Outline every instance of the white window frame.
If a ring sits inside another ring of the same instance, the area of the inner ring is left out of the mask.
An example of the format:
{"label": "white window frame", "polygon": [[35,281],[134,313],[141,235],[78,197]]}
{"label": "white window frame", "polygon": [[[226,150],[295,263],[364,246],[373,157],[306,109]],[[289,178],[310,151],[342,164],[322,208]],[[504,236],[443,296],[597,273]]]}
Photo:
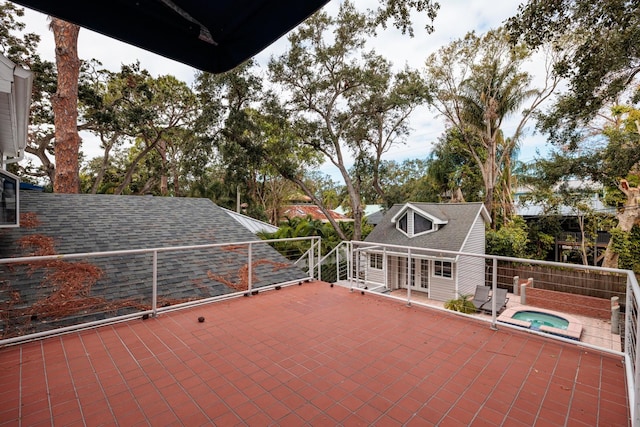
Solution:
{"label": "white window frame", "polygon": [[[432,272],[433,277],[436,277],[449,280],[453,280],[453,267],[454,263],[452,261],[440,260],[434,260],[433,265],[433,274]],[[445,266],[447,263],[449,266],[449,276],[445,275]]]}
{"label": "white window frame", "polygon": [[376,270],[382,270],[384,269],[383,260],[383,254],[379,253],[370,253],[369,256],[369,267]]}

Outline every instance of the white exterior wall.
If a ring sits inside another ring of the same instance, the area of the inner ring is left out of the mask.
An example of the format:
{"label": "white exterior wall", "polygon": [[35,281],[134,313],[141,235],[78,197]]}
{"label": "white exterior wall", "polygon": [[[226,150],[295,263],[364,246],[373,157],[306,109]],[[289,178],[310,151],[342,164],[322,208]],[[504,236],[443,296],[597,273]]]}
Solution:
{"label": "white exterior wall", "polygon": [[[474,295],[476,286],[485,284],[485,259],[481,257],[460,256],[458,264],[459,268],[458,275],[458,293],[461,295]],[[485,254],[485,224],[481,215],[478,216],[461,251],[461,252]]]}
{"label": "white exterior wall", "polygon": [[[385,272],[384,269],[378,269],[371,267],[371,257],[375,254],[372,252],[368,252],[366,258],[366,282],[369,283],[383,285],[385,284],[384,276]],[[380,254],[383,258],[383,268],[384,266],[384,256],[381,252]]]}
{"label": "white exterior wall", "polygon": [[455,286],[457,275],[458,266],[456,263],[452,263],[452,277],[450,278],[435,276],[435,268],[433,260],[430,266],[430,275],[431,273],[430,282],[430,298],[439,301],[446,301],[456,297]]}

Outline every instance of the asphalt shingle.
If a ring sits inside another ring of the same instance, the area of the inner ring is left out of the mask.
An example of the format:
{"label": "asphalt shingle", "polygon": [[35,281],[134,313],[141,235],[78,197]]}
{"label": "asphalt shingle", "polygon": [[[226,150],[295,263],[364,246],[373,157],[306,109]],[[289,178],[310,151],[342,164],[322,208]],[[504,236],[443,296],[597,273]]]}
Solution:
{"label": "asphalt shingle", "polygon": [[[256,237],[208,199],[186,198],[165,198],[146,196],[126,196],[22,192],[20,199],[22,223],[20,228],[0,229],[0,258],[27,256],[37,247],[20,243],[30,239],[44,247],[51,241],[54,254],[65,254],[257,241]],[[149,308],[152,291],[152,254],[146,253],[50,262],[36,265],[0,265],[0,307],[5,313],[0,337],[36,332],[65,324],[88,321]],[[236,291],[247,283],[247,244],[212,248],[158,253],[158,296],[161,305],[170,305],[184,301],[228,294]],[[307,275],[265,243],[252,244],[253,288],[305,279]],[[47,310],[63,308],[68,302],[77,309],[65,316],[47,315]]]}
{"label": "asphalt shingle", "polygon": [[390,221],[407,204],[396,204],[387,211],[382,219],[364,241],[370,242],[404,246],[439,249],[453,251],[460,251],[469,232],[477,216],[483,207],[483,203],[429,203],[411,202],[412,205],[430,215],[442,220],[446,220],[447,224],[441,226],[437,231],[409,238],[397,229],[395,224]]}

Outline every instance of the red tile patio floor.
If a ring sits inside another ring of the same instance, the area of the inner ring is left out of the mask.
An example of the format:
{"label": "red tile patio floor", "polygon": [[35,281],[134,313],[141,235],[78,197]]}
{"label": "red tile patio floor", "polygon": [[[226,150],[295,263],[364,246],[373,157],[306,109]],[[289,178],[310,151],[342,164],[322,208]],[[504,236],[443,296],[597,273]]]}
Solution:
{"label": "red tile patio floor", "polygon": [[[29,426],[170,425],[268,426],[403,425],[545,426],[552,425],[594,426],[599,425],[621,426],[630,425],[623,365],[620,358],[503,327],[494,332],[486,323],[423,307],[410,307],[389,299],[316,282],[164,314],[147,320],[136,320],[0,349],[0,424]],[[199,324],[199,315],[207,319]]]}

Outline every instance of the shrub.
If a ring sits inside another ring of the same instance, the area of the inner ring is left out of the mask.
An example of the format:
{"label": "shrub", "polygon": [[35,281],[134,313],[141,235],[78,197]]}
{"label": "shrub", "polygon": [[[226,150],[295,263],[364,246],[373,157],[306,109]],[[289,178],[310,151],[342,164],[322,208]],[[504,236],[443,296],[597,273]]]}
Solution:
{"label": "shrub", "polygon": [[473,313],[477,311],[471,300],[469,299],[469,295],[462,295],[460,297],[446,301],[444,307],[447,309],[468,314]]}

